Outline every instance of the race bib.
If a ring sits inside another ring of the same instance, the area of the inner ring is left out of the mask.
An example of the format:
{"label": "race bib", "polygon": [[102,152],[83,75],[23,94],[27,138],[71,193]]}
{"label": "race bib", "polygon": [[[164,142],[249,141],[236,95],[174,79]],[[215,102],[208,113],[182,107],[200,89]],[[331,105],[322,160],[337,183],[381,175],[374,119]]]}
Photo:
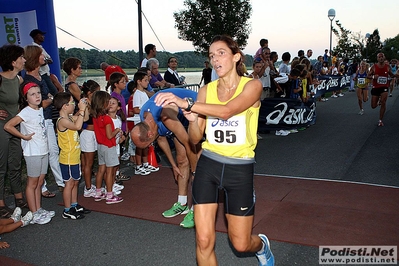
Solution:
{"label": "race bib", "polygon": [[378,77],[377,80],[377,84],[387,84],[387,77]]}
{"label": "race bib", "polygon": [[366,83],[366,79],[364,78],[358,78],[358,84],[360,85],[364,85]]}
{"label": "race bib", "polygon": [[210,144],[233,145],[241,145],[245,143],[246,135],[246,129],[245,116],[234,116],[227,120],[223,120],[215,117],[207,117],[207,139]]}

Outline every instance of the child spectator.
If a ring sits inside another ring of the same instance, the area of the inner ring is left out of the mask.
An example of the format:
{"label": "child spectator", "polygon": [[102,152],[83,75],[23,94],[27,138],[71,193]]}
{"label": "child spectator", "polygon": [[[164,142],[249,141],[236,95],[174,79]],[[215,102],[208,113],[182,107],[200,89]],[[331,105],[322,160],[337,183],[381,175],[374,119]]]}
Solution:
{"label": "child spectator", "polygon": [[82,92],[82,97],[86,98],[88,103],[87,108],[87,112],[85,112],[85,120],[82,127],[83,129],[80,135],[81,157],[81,161],[82,175],[84,179],[85,185],[83,197],[95,197],[95,193],[96,187],[91,182],[95,153],[97,150],[97,142],[95,136],[93,122],[93,118],[90,113],[90,109],[92,98],[94,92],[100,90],[100,86],[95,80],[89,80],[84,82],[81,88]]}
{"label": "child spectator", "polygon": [[62,175],[65,185],[63,192],[64,211],[63,212],[62,217],[66,219],[71,219],[75,220],[84,218],[84,214],[90,213],[91,211],[78,204],[78,189],[80,177],[80,157],[81,153],[79,136],[78,132],[82,127],[83,122],[87,106],[87,99],[85,98],[80,99],[78,103],[78,111],[73,117],[75,106],[75,102],[72,95],[67,92],[59,92],[54,98],[54,106],[59,112],[60,116],[58,119],[56,124],[58,136],[58,144],[60,148],[60,156],[59,161]]}
{"label": "child spectator", "polygon": [[254,56],[254,60],[258,59],[256,58],[261,58],[262,52],[263,52],[263,48],[268,48],[268,40],[266,39],[261,39],[259,43],[260,44],[260,48],[257,51]]}
{"label": "child spectator", "polygon": [[[121,122],[126,120],[126,118],[121,110],[121,105],[120,101],[116,98],[112,96],[109,102],[108,113],[108,115],[112,118],[113,124],[115,129],[119,128],[120,129],[122,124],[123,123]],[[126,140],[124,134],[118,133],[116,136],[116,152],[119,159],[120,161],[120,143],[122,143]],[[113,192],[117,195],[119,195],[124,187],[123,185],[117,184],[114,179],[113,190],[112,188]],[[114,176],[118,176],[119,174],[119,165],[115,167],[116,172]]]}
{"label": "child spectator", "polygon": [[[45,224],[51,221],[51,218],[55,216],[55,211],[47,211],[41,208],[41,188],[45,177],[47,173],[49,159],[48,158],[48,153],[47,134],[43,112],[41,105],[42,98],[40,88],[36,83],[30,82],[26,82],[21,85],[21,111],[13,118],[5,124],[4,129],[13,135],[21,138],[21,144],[26,164],[28,179],[26,187],[26,196],[29,207],[33,214],[33,218],[32,223],[39,224]],[[20,124],[20,131],[15,128]]]}
{"label": "child spectator", "polygon": [[[99,168],[96,177],[96,190],[95,201],[100,201],[106,198],[106,204],[113,204],[122,202],[123,198],[116,195],[115,196],[112,190],[115,177],[115,168],[119,163],[116,151],[116,136],[123,133],[122,129],[118,128],[115,129],[111,117],[107,115],[107,110],[109,106],[110,95],[104,91],[96,91],[93,95],[91,106],[91,113],[93,116],[94,131],[98,145],[97,151]],[[103,180],[105,180],[106,188],[106,195],[101,188]]]}
{"label": "child spectator", "polygon": [[[126,79],[124,74],[117,72],[115,72],[111,74],[109,82],[110,82],[111,86],[111,92],[110,97],[114,97],[120,101],[123,108],[122,107],[122,112],[123,112],[126,118],[127,114],[126,107],[126,102],[121,92],[126,89]],[[122,122],[122,126],[121,128],[124,134],[127,134],[126,120]]]}
{"label": "child spectator", "polygon": [[[133,105],[135,116],[139,118],[140,111],[145,102],[149,99],[147,95],[144,91],[147,86],[149,82],[147,73],[141,72],[136,72],[134,76],[133,83],[134,81],[133,87],[136,89],[134,94],[133,101]],[[156,172],[160,169],[149,164],[148,163],[148,147],[144,148],[140,148],[136,147],[135,155],[136,163],[135,174],[143,175],[147,175],[152,172]]]}
{"label": "child spectator", "polygon": [[[121,104],[121,112],[123,112],[125,118],[127,117],[126,102],[124,96],[120,93],[122,93],[122,91],[126,89],[126,79],[124,74],[117,72],[115,72],[111,74],[109,82],[110,82],[111,88],[111,97],[115,97]],[[119,166],[117,169],[117,175],[116,179],[122,181],[128,180],[131,178],[119,172]],[[121,128],[124,135],[126,137],[128,132],[127,129],[127,124],[126,119],[123,119]],[[119,145],[118,143],[117,147],[121,149],[118,154],[121,154],[123,145]]]}

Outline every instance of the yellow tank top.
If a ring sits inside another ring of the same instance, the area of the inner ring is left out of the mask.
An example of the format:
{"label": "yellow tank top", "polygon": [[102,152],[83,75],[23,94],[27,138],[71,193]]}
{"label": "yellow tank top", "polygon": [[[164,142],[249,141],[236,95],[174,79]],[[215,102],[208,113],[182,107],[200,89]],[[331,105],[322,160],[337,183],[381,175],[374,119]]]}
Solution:
{"label": "yellow tank top", "polygon": [[[254,150],[257,144],[257,132],[259,112],[260,107],[251,107],[246,110],[226,120],[215,117],[208,116],[206,119],[206,127],[205,131],[206,135],[206,140],[202,143],[202,148],[224,156],[236,158],[254,158]],[[218,80],[208,83],[206,95],[206,103],[211,104],[226,104],[230,101],[238,96],[242,91],[246,83],[252,79],[241,76],[240,82],[233,97],[228,102],[220,102],[217,95],[217,88]]]}
{"label": "yellow tank top", "polygon": [[[78,132],[74,130],[66,129],[65,131],[61,131],[57,129],[58,137],[58,144],[60,148],[59,161],[61,164],[70,165],[75,165],[80,164],[80,156],[81,152],[80,145],[80,140]],[[61,116],[60,118],[58,118],[57,122],[58,124],[58,120],[62,118]]]}

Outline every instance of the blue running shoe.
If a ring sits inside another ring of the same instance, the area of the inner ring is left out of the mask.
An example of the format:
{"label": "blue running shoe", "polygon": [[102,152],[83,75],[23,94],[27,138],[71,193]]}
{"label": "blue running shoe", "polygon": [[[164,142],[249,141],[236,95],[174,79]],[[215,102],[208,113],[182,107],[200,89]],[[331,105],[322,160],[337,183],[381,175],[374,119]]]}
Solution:
{"label": "blue running shoe", "polygon": [[265,234],[259,234],[259,236],[264,245],[264,249],[262,253],[255,253],[256,256],[259,262],[259,266],[274,266],[274,256],[271,251],[269,241]]}

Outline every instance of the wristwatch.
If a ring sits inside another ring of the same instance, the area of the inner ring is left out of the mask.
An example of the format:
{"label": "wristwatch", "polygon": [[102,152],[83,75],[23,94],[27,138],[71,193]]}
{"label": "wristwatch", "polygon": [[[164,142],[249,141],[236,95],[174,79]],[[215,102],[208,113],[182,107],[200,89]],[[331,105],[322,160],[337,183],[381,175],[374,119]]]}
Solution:
{"label": "wristwatch", "polygon": [[184,110],[187,111],[191,111],[192,106],[196,103],[195,102],[191,97],[186,97],[188,98],[185,98],[188,104],[188,107]]}

